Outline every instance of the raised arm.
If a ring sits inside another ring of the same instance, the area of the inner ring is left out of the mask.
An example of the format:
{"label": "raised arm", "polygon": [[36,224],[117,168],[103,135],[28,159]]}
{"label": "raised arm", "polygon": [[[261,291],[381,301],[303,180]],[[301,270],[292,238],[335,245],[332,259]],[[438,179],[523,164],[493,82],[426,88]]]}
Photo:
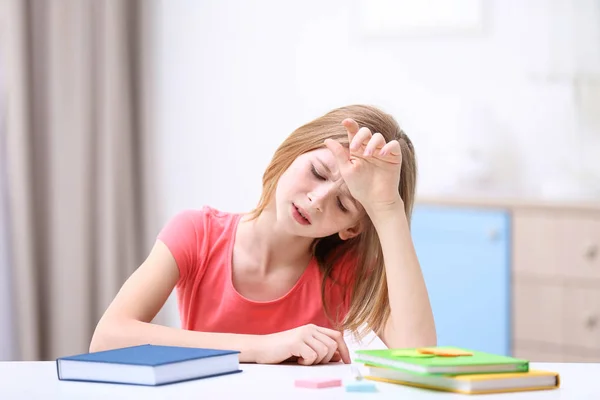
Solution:
{"label": "raised arm", "polygon": [[401,176],[402,150],[400,143],[396,140],[386,141],[381,133],[373,133],[366,127],[359,128],[357,122],[351,119],[342,121],[348,132],[350,147],[346,149],[336,141],[329,139],[324,142],[335,156],[342,176],[354,198],[360,202],[369,216],[377,232],[382,249],[387,281],[391,313],[382,332],[377,332],[388,347],[409,347],[434,346],[437,342],[435,324],[426,287],[411,237],[403,201],[398,190]]}
{"label": "raised arm", "polygon": [[389,348],[432,346],[437,344],[436,332],[434,320],[428,294],[420,266],[411,237],[402,201],[395,204],[390,204],[388,209],[372,213],[372,219],[378,233],[382,247],[386,273],[391,313],[383,331],[378,333],[383,341]]}

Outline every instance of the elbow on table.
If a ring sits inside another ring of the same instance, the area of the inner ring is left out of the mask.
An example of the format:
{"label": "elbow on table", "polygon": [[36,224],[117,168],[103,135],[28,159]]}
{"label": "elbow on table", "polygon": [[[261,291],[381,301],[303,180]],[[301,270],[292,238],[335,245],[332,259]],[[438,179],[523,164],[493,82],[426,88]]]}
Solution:
{"label": "elbow on table", "polygon": [[118,342],[118,338],[114,334],[117,330],[116,326],[108,321],[100,321],[97,326],[94,332],[89,345],[89,352],[97,352],[102,351],[109,350],[120,347],[115,344]]}

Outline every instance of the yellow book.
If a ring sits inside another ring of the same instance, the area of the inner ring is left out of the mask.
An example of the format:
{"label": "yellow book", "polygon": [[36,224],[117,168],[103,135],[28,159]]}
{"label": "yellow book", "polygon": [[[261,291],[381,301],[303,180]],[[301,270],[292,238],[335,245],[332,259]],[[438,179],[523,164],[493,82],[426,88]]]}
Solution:
{"label": "yellow book", "polygon": [[554,389],[560,386],[559,374],[554,372],[538,370],[530,370],[526,372],[519,372],[484,374],[444,375],[424,374],[397,369],[385,368],[367,365],[369,372],[364,378],[372,380],[430,389],[467,394],[477,394],[511,392],[535,390]]}

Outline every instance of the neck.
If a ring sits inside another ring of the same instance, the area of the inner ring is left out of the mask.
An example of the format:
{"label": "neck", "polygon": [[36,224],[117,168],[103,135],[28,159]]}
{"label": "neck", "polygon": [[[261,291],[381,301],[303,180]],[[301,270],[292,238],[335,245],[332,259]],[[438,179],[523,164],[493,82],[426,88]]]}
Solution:
{"label": "neck", "polygon": [[249,255],[260,272],[266,274],[277,268],[306,267],[312,256],[310,247],[314,239],[290,234],[284,230],[277,224],[275,207],[267,207],[256,219],[248,220],[245,216],[241,221],[236,241],[243,249],[244,253]]}

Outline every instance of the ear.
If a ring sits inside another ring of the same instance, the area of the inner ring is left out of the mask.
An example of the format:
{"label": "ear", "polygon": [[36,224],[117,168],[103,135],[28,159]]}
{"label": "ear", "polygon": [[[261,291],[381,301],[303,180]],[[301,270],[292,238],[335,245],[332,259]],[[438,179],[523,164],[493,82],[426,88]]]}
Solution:
{"label": "ear", "polygon": [[360,222],[355,225],[349,228],[347,228],[339,232],[338,234],[341,240],[347,240],[355,237],[359,235],[362,231],[362,222],[361,224]]}

